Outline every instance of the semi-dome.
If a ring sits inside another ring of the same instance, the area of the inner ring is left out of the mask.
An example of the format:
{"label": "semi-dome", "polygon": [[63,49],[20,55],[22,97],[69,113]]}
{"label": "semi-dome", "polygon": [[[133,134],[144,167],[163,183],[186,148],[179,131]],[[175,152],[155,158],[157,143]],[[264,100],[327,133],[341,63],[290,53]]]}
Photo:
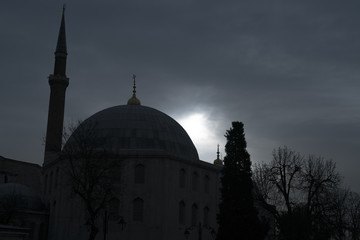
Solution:
{"label": "semi-dome", "polygon": [[40,211],[44,208],[43,204],[39,196],[33,192],[30,188],[24,185],[16,183],[3,183],[5,184],[0,184],[0,202],[6,202],[11,201],[17,209],[26,210]]}
{"label": "semi-dome", "polygon": [[[116,154],[126,154],[165,155],[186,159],[191,161],[195,161],[199,159],[197,151],[192,141],[184,129],[173,119],[162,112],[152,108],[140,105],[120,105],[103,110],[93,115],[83,122],[74,133],[75,135],[79,130],[93,129],[97,137],[104,140],[104,147],[106,150]],[[67,145],[72,142],[73,135],[68,141]]]}

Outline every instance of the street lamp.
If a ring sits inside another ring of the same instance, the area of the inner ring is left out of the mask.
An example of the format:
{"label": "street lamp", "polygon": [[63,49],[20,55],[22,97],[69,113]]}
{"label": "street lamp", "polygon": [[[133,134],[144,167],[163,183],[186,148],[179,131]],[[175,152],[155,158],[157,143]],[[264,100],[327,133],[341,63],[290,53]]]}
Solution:
{"label": "street lamp", "polygon": [[[104,215],[104,226],[103,235],[104,233],[103,239],[105,240],[107,239],[108,225],[109,220],[110,216],[110,214],[108,214],[107,210],[105,210]],[[114,216],[118,219],[117,222],[120,226],[122,232],[125,228],[127,223],[122,216],[115,215],[117,216]]]}
{"label": "street lamp", "polygon": [[194,225],[185,229],[184,234],[186,239],[188,240],[191,232],[193,230],[196,228],[197,228],[198,232],[198,240],[202,240],[202,230],[204,229],[208,230],[214,240],[216,236],[216,232],[215,229],[207,225],[203,225],[201,224],[203,223],[199,222],[198,226]]}
{"label": "street lamp", "polygon": [[184,233],[186,239],[188,240],[189,238],[190,233],[189,229],[186,229]]}
{"label": "street lamp", "polygon": [[118,224],[120,225],[122,232],[126,226],[127,223],[122,216],[119,216]]}

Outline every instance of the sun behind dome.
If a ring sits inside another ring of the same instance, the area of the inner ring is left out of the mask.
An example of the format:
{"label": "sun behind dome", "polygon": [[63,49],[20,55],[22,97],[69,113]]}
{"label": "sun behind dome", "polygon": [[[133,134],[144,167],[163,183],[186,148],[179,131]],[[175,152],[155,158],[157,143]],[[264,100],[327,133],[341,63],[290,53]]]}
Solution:
{"label": "sun behind dome", "polygon": [[[140,105],[140,100],[136,98],[136,75],[133,75],[134,84],[133,85],[133,95],[128,101],[127,105],[114,106],[103,110],[93,115],[87,119],[79,126],[77,131],[81,131],[81,129],[88,129],[93,125],[96,136],[105,140],[105,149],[110,152],[116,154],[127,155],[140,154],[166,156],[174,157],[192,161],[197,161],[199,158],[197,151],[192,141],[187,133],[179,123],[169,116],[164,113],[153,108]],[[71,137],[67,143],[72,142]],[[75,130],[74,134],[78,133]]]}
{"label": "sun behind dome", "polygon": [[192,141],[184,129],[173,119],[164,113],[152,108],[140,105],[121,105],[105,109],[93,115],[82,123],[82,128],[87,129],[86,125],[94,124],[96,133],[100,137],[104,137],[106,150],[116,154],[143,154],[166,155],[193,161],[199,160],[197,151]]}

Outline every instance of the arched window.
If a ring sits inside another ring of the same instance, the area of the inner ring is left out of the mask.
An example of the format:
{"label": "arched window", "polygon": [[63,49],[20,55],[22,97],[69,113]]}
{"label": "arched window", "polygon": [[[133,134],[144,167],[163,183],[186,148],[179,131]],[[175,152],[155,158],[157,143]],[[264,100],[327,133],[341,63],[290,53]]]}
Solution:
{"label": "arched window", "polygon": [[143,215],[144,203],[143,199],[139,198],[135,198],[133,202],[133,220],[135,221],[142,222],[143,220]]}
{"label": "arched window", "polygon": [[119,199],[115,198],[113,198],[109,201],[108,206],[109,221],[110,220],[117,220],[119,216],[119,211],[120,203]]}
{"label": "arched window", "polygon": [[199,179],[198,174],[197,172],[193,172],[192,177],[192,190],[197,191],[198,189],[198,177]]}
{"label": "arched window", "polygon": [[208,175],[205,175],[204,180],[204,191],[205,193],[209,193],[210,179]]}
{"label": "arched window", "polygon": [[59,170],[59,168],[57,168],[55,174],[55,181],[54,188],[56,189],[58,184]]}
{"label": "arched window", "polygon": [[46,173],[45,177],[44,190],[45,195],[47,192],[47,184],[48,180],[48,176]]}
{"label": "arched window", "polygon": [[57,214],[56,201],[53,201],[53,205],[51,211],[51,215],[49,216],[52,216],[54,224],[53,226],[55,227],[56,226]]}
{"label": "arched window", "polygon": [[179,187],[181,188],[185,188],[186,184],[186,173],[184,169],[181,169],[179,172]]}
{"label": "arched window", "polygon": [[186,210],[185,212],[186,207],[184,201],[181,201],[179,204],[179,224],[185,224],[185,220],[186,216],[185,217]]}
{"label": "arched window", "polygon": [[191,222],[193,226],[196,226],[198,222],[198,206],[194,203],[192,206],[192,215]]}
{"label": "arched window", "polygon": [[206,226],[210,225],[209,224],[209,208],[207,207],[204,208],[203,217],[203,224]]}
{"label": "arched window", "polygon": [[140,164],[137,164],[135,167],[135,171],[134,178],[135,176],[134,180],[136,184],[143,184],[145,181],[145,170],[144,165]]}
{"label": "arched window", "polygon": [[51,171],[50,175],[49,184],[49,193],[51,193],[52,187],[53,176],[53,172]]}

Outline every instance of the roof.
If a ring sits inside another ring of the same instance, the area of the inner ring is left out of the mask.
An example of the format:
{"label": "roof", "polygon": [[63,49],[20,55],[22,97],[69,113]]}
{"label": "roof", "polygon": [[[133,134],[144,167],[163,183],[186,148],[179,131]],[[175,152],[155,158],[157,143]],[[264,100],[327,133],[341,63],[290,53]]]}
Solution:
{"label": "roof", "polygon": [[[97,136],[104,139],[104,145],[106,150],[116,154],[123,154],[127,152],[147,153],[157,155],[169,155],[184,159],[191,161],[195,161],[199,160],[197,151],[192,141],[189,136],[179,123],[164,113],[153,108],[140,105],[120,105],[103,110],[93,115],[83,122],[73,134],[75,135],[90,129],[93,124]],[[75,137],[71,136],[67,145],[74,142]]]}

